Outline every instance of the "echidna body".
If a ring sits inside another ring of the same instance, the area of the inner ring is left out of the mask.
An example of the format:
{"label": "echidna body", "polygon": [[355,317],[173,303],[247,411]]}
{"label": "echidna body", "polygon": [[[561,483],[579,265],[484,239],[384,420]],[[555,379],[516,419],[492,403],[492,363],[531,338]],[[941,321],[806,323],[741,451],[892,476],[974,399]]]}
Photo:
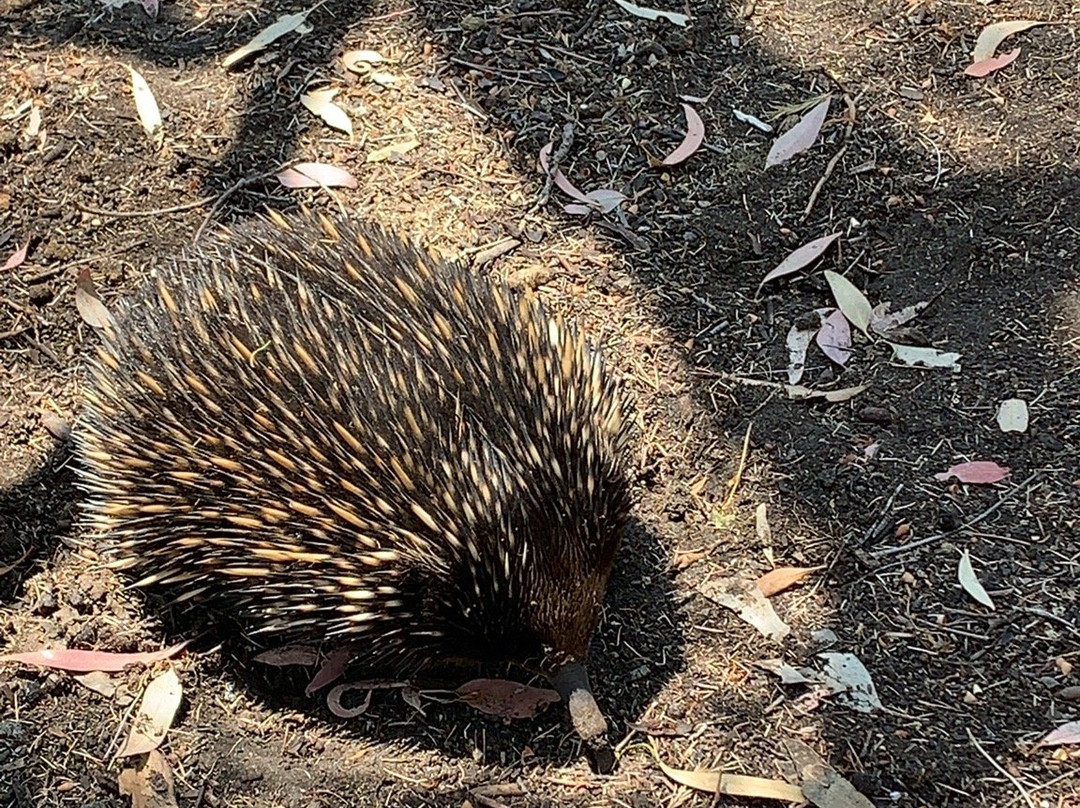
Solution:
{"label": "echidna body", "polygon": [[[598,355],[574,329],[545,313],[539,303],[477,278],[461,265],[442,262],[373,226],[304,215],[287,219],[276,216],[221,234],[156,269],[144,288],[120,311],[93,364],[85,411],[76,432],[91,522],[107,533],[116,565],[132,570],[139,584],[164,586],[179,600],[198,599],[237,618],[251,632],[275,633],[282,640],[342,636],[372,671],[403,673],[447,657],[514,661],[551,673],[564,696],[590,699],[582,665],[627,516],[629,495],[621,466],[628,432],[624,403]],[[597,716],[574,720],[580,730]]]}

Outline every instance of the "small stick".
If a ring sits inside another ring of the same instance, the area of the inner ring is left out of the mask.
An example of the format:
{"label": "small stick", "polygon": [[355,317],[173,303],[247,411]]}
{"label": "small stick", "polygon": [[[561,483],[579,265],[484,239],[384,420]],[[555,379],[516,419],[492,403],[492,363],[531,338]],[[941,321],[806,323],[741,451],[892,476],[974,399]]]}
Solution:
{"label": "small stick", "polygon": [[566,158],[573,144],[574,132],[574,125],[571,121],[563,126],[561,142],[556,150],[550,155],[544,185],[538,198],[526,214],[528,216],[534,214],[547,204],[550,198],[554,181],[554,177],[559,170],[561,162]]}
{"label": "small stick", "polygon": [[974,737],[969,728],[965,728],[969,738],[975,747],[986,760],[1002,775],[1014,786],[1021,795],[1029,808],[1036,808],[1035,803],[1020,782],[988,754]]}
{"label": "small stick", "polygon": [[828,163],[825,171],[813,190],[800,220],[805,221],[809,216],[825,184],[831,176],[840,159],[846,152],[856,118],[856,109],[854,100],[846,93],[843,97],[848,109],[848,121],[843,137],[843,145]]}
{"label": "small stick", "polygon": [[216,198],[212,206],[200,225],[192,239],[193,244],[198,242],[215,214],[220,210],[228,199],[235,193],[240,190],[277,174],[289,168],[295,161],[290,160],[272,170],[248,177],[241,178],[220,194]]}
{"label": "small stick", "polygon": [[992,505],[982,512],[953,530],[943,532],[896,547],[887,548],[869,553],[871,558],[878,558],[903,552],[929,544],[973,527],[986,519],[1003,505],[1029,486],[1040,474],[1036,471]]}
{"label": "small stick", "polygon": [[183,212],[206,205],[214,200],[215,196],[209,196],[200,199],[165,208],[136,211],[112,211],[90,207],[76,201],[76,205],[80,211],[90,214],[115,218],[137,218]]}

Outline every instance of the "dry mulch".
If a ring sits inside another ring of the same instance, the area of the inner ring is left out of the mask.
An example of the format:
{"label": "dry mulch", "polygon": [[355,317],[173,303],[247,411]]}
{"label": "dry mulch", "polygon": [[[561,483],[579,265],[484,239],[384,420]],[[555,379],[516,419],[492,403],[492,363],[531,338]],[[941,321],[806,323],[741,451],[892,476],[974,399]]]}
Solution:
{"label": "dry mulch", "polygon": [[[191,615],[165,614],[103,569],[79,521],[67,447],[50,433],[79,414],[79,365],[96,340],[73,306],[75,275],[87,267],[107,303],[140,283],[148,268],[210,226],[301,203],[374,217],[518,286],[536,287],[552,307],[578,317],[606,346],[639,406],[635,517],[591,660],[595,689],[617,724],[651,729],[668,764],[777,777],[783,738],[806,741],[878,806],[1080,806],[1077,748],[1032,749],[1036,740],[1080,711],[1063,693],[1080,683],[1078,480],[1080,189],[1080,17],[1068,2],[751,2],[695,7],[689,29],[630,17],[613,4],[348,3],[331,0],[311,13],[312,32],[287,36],[246,67],[225,72],[219,59],[281,14],[302,10],[286,3],[167,3],[153,21],[135,3],[116,10],[70,0],[0,2],[0,250],[8,256],[30,236],[29,261],[0,275],[0,569],[0,624],[7,646],[151,650],[193,632]],[[631,747],[610,779],[590,775],[558,710],[510,726],[455,705],[428,703],[423,716],[386,690],[359,719],[342,723],[302,692],[309,673],[254,666],[240,648],[202,638],[178,663],[187,699],[165,746],[181,806],[498,805],[713,805],[712,798],[673,786],[641,749]],[[0,805],[121,806],[112,754],[151,671],[116,676],[117,693],[105,698],[60,675],[6,666],[0,669]],[[756,291],[759,279],[794,247],[835,230],[845,235],[823,266],[844,273],[875,302],[934,302],[914,323],[928,343],[963,354],[960,373],[896,367],[883,346],[862,342],[844,370],[813,353],[805,384],[868,389],[844,404],[792,403],[774,383],[785,381],[787,329],[832,299],[819,270]],[[870,669],[885,709],[866,716],[780,683],[753,663],[769,658],[812,663],[823,627]],[[699,583],[721,575],[754,577],[775,564],[825,568],[775,601],[793,636],[775,645],[696,592]],[[593,222],[563,215],[557,189],[545,203],[535,155],[570,125],[574,136],[561,167],[581,188],[614,187],[630,197],[620,213]],[[761,171],[769,139],[731,117],[732,106],[787,126],[800,105],[828,91],[835,98],[821,144],[787,165]],[[993,78],[975,82],[960,75],[977,31],[993,19],[1056,20],[1017,37],[1021,59]],[[339,164],[359,178],[358,190],[287,192],[269,174],[295,158]],[[680,168],[649,167],[682,139],[681,93],[700,97],[708,144]],[[313,84],[335,85],[356,129],[352,140],[323,126],[297,100]],[[160,149],[142,133],[131,102],[127,63],[147,78],[166,116]],[[996,487],[939,483],[932,474],[968,459],[995,459],[1013,472]],[[342,69],[340,51],[363,46],[389,55],[397,84],[384,88]],[[999,401],[1014,395],[1029,401],[1033,420],[1026,434],[1001,434],[993,420]],[[997,608],[980,607],[956,582],[959,553],[966,549]],[[752,424],[747,464],[731,510],[719,510]],[[421,145],[396,160],[366,164],[370,151],[414,137]],[[773,538],[763,547],[753,524],[758,504],[767,503]],[[41,105],[43,136],[27,136],[27,100]]]}

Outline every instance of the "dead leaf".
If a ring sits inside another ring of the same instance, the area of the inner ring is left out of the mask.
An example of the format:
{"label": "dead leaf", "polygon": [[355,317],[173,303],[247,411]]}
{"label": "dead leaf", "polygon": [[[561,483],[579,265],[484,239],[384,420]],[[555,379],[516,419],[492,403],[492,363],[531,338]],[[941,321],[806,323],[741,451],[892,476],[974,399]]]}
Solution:
{"label": "dead leaf", "polygon": [[626,198],[623,194],[612,189],[600,189],[584,194],[584,199],[589,200],[589,204],[568,204],[564,206],[564,210],[571,215],[587,215],[598,210],[603,213],[607,213],[618,207]]}
{"label": "dead leaf", "polygon": [[874,307],[871,314],[870,328],[879,334],[887,337],[887,332],[902,326],[911,321],[928,306],[928,302],[923,301],[906,307],[896,312],[890,312],[890,302],[883,302]]}
{"label": "dead leaf", "polygon": [[71,435],[71,424],[53,411],[46,409],[40,409],[40,418],[42,426],[54,437],[60,441],[67,441]]}
{"label": "dead leaf", "polygon": [[821,676],[829,689],[856,711],[868,713],[881,709],[882,705],[878,696],[870,674],[861,661],[854,654],[837,652],[826,652],[816,655],[827,662]]}
{"label": "dead leaf", "polygon": [[760,281],[757,293],[760,293],[761,288],[770,281],[793,273],[802,269],[818,259],[825,251],[842,233],[838,232],[819,238],[807,243],[793,251],[787,256]]}
{"label": "dead leaf", "polygon": [[777,676],[783,684],[815,684],[818,680],[818,674],[813,670],[801,668],[796,668],[784,662],[780,659],[764,659],[753,663],[764,670]]}
{"label": "dead leaf", "polygon": [[[560,168],[556,168],[553,177],[553,184],[572,198],[584,204],[589,205],[590,201],[586,195],[575,187],[568,179]],[[550,154],[554,144],[550,142],[541,148],[538,158],[542,170],[547,174],[550,170]]]}
{"label": "dead leaf", "polygon": [[1053,730],[1036,744],[1035,748],[1046,746],[1056,746],[1070,744],[1080,744],[1080,721],[1071,721],[1060,726]]}
{"label": "dead leaf", "polygon": [[708,599],[737,613],[741,619],[748,623],[770,640],[780,641],[790,633],[790,627],[780,619],[769,600],[765,597],[755,584],[734,578],[717,578],[700,584],[699,591]]}
{"label": "dead leaf", "polygon": [[626,0],[615,0],[616,4],[629,13],[644,19],[650,20],[665,19],[674,24],[685,28],[690,18],[683,14],[674,12],[661,11],[637,5]]}
{"label": "dead leaf", "polygon": [[385,61],[383,56],[379,52],[372,50],[352,50],[344,52],[341,58],[344,66],[348,70],[355,73],[362,74],[370,72],[372,65]]}
{"label": "dead leaf", "polygon": [[337,88],[323,88],[300,95],[300,100],[303,106],[323,120],[328,126],[346,133],[351,137],[353,133],[352,122],[345,110],[332,101],[339,91]]}
{"label": "dead leaf", "polygon": [[154,95],[144,78],[133,68],[129,67],[133,96],[138,116],[143,128],[146,133],[156,145],[160,146],[163,138],[162,120],[159,108]]}
{"label": "dead leaf", "polygon": [[824,568],[820,566],[810,568],[792,567],[783,567],[775,568],[757,579],[756,585],[765,597],[771,597],[799,583],[813,572]]}
{"label": "dead leaf", "polygon": [[171,667],[149,683],[145,690],[139,707],[132,721],[130,733],[122,750],[118,754],[118,758],[144,754],[158,748],[171,727],[182,698],[182,686],[176,673]]}
{"label": "dead leaf", "polygon": [[662,165],[669,166],[677,165],[685,160],[700,148],[704,140],[705,134],[704,124],[699,114],[690,105],[683,103],[682,107],[687,121],[687,132],[685,138],[679,146],[661,161]]}
{"label": "dead leaf", "polygon": [[814,145],[819,135],[829,109],[830,99],[827,97],[808,112],[789,130],[778,137],[774,142],[767,156],[765,164],[766,169],[783,163]]}
{"label": "dead leaf", "polygon": [[837,309],[825,319],[817,333],[816,338],[817,345],[828,358],[837,364],[843,366],[850,357],[852,344],[850,326],[848,320],[841,310]]}
{"label": "dead leaf", "polygon": [[945,352],[935,348],[900,344],[901,343],[887,342],[893,350],[893,358],[897,361],[913,367],[950,369],[958,373],[961,369],[959,362],[961,354],[954,352]]}
{"label": "dead leaf", "polygon": [[687,770],[670,767],[661,760],[654,742],[650,740],[649,746],[650,752],[665,775],[674,782],[692,789],[708,793],[762,799],[770,799],[790,803],[803,803],[805,800],[801,789],[782,781],[744,775],[730,774],[708,769]]}
{"label": "dead leaf", "polygon": [[6,261],[3,268],[5,270],[10,270],[18,267],[24,263],[27,257],[30,238],[28,237],[22,247],[16,250]]}
{"label": "dead leaf", "polygon": [[972,52],[972,63],[977,63],[992,57],[1000,44],[1005,38],[1033,27],[1046,24],[1042,21],[1026,20],[996,22],[985,27],[980,33]]}
{"label": "dead leaf", "polygon": [[531,687],[515,682],[496,679],[474,679],[458,687],[456,691],[461,701],[483,713],[509,719],[528,719],[534,717],[551,705],[560,701],[560,695],[554,690]]}
{"label": "dead leaf", "polygon": [[366,163],[372,163],[383,162],[393,158],[399,157],[420,146],[419,140],[411,139],[405,141],[383,147],[375,150],[369,153],[366,158]]}
{"label": "dead leaf", "polygon": [[407,705],[411,707],[422,716],[426,716],[423,706],[422,695],[416,688],[406,685],[400,691],[402,699]]}
{"label": "dead leaf", "polygon": [[789,384],[796,385],[801,381],[805,371],[806,357],[809,345],[818,329],[802,329],[794,324],[789,330],[786,340],[789,356],[789,363],[786,370],[788,377]]}
{"label": "dead leaf", "polygon": [[767,507],[766,503],[760,503],[755,510],[755,531],[756,537],[759,543],[768,550],[772,545],[772,538],[771,527],[768,518]]}
{"label": "dead leaf", "polygon": [[301,162],[277,174],[277,178],[283,186],[291,189],[315,187],[335,187],[358,188],[358,182],[349,172],[336,166],[314,162]]}
{"label": "dead leaf", "polygon": [[149,665],[174,656],[187,645],[188,640],[159,651],[136,653],[119,653],[66,649],[55,649],[30,652],[8,654],[0,656],[0,662],[12,661],[71,672],[86,672],[95,671],[118,672],[133,664]]}
{"label": "dead leaf", "polygon": [[252,54],[262,50],[286,34],[302,28],[305,24],[311,9],[302,12],[280,16],[277,21],[262,31],[246,44],[225,57],[221,66],[226,69],[240,62]]}
{"label": "dead leaf", "polygon": [[834,403],[841,402],[849,400],[867,389],[866,385],[862,385],[834,390],[826,391],[816,390],[800,385],[785,385],[785,390],[791,400],[812,400],[819,399]]}
{"label": "dead leaf", "polygon": [[252,661],[276,667],[293,666],[312,666],[318,663],[319,659],[318,651],[314,646],[304,645],[291,645],[267,650],[254,656]]}
{"label": "dead leaf", "polygon": [[781,744],[790,759],[790,766],[782,762],[780,767],[785,777],[798,783],[808,801],[818,808],[874,808],[874,803],[861,793],[808,745],[796,739],[781,739]]}
{"label": "dead leaf", "polygon": [[961,483],[980,484],[989,484],[999,482],[1009,475],[1010,470],[992,461],[972,461],[951,466],[947,471],[935,474],[935,480],[946,481],[955,476]]}
{"label": "dead leaf", "polygon": [[84,687],[105,697],[111,699],[115,694],[117,690],[116,684],[108,674],[102,671],[93,671],[82,674],[78,674],[73,676],[76,681]]}
{"label": "dead leaf", "polygon": [[827,269],[824,274],[839,309],[850,323],[868,336],[872,315],[872,307],[866,297],[853,283],[843,276]]}
{"label": "dead leaf", "polygon": [[997,423],[1003,433],[1016,432],[1021,433],[1026,432],[1029,422],[1028,407],[1026,401],[1016,398],[1009,398],[1000,403],[997,415]]}
{"label": "dead leaf", "polygon": [[118,776],[118,785],[120,793],[131,797],[132,808],[177,808],[173,773],[167,759],[157,750],[152,750],[145,758],[137,759],[132,766],[122,770]]}
{"label": "dead leaf", "polygon": [[305,689],[305,695],[309,696],[332,683],[343,676],[353,656],[351,649],[345,647],[336,649],[328,654],[322,666],[313,677]]}
{"label": "dead leaf", "polygon": [[75,298],[77,310],[84,322],[95,328],[104,328],[116,330],[116,323],[113,317],[98,295],[95,288],[88,268],[82,267],[79,272],[77,279]]}
{"label": "dead leaf", "polygon": [[[370,705],[374,691],[361,683],[347,683],[335,686],[328,694],[326,700],[328,708],[335,716],[346,719],[356,718],[366,712]],[[355,707],[351,708],[344,707],[341,698],[352,690],[366,690],[366,696],[362,702]]]}
{"label": "dead leaf", "polygon": [[979,78],[984,77],[1013,63],[1018,57],[1021,51],[1019,47],[1010,52],[999,56],[994,56],[975,62],[967,67],[963,72],[966,76]]}
{"label": "dead leaf", "polygon": [[958,580],[966,592],[979,603],[991,609],[995,608],[992,600],[976,576],[971,563],[969,552],[966,548],[962,553],[958,568]]}

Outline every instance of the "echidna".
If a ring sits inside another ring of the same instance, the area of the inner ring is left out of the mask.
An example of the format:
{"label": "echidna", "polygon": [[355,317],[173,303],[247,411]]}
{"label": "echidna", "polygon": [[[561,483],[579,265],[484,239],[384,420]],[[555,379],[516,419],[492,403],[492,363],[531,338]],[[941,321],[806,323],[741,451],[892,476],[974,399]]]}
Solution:
{"label": "echidna", "polygon": [[196,599],[236,617],[247,631],[273,634],[276,640],[343,637],[366,669],[400,675],[445,658],[516,662],[549,675],[601,769],[611,767],[605,720],[593,700],[583,664],[628,512],[628,489],[622,466],[629,425],[624,401],[598,354],[575,328],[546,313],[537,301],[475,277],[465,266],[437,259],[372,225],[306,214],[285,218],[277,213],[212,237],[163,265],[119,313],[94,361],[76,438],[91,524],[107,533],[115,566],[135,571],[138,585],[161,585],[180,601]]}

